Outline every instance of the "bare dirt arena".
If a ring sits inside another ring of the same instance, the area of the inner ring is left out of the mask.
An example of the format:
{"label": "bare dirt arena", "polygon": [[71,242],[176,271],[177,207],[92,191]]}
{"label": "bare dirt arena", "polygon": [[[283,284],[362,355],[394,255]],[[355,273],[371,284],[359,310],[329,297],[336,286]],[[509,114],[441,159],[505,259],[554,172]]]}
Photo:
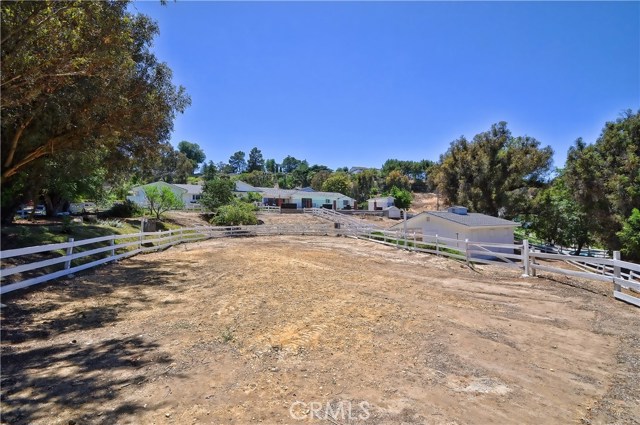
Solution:
{"label": "bare dirt arena", "polygon": [[281,237],[269,238],[232,238],[180,245],[163,252],[139,256],[77,276],[3,298],[2,415],[6,424],[306,424],[491,424],[638,423],[640,416],[640,310],[612,299],[609,286],[539,278],[521,279],[518,273],[492,267],[469,269],[459,262],[341,237]]}

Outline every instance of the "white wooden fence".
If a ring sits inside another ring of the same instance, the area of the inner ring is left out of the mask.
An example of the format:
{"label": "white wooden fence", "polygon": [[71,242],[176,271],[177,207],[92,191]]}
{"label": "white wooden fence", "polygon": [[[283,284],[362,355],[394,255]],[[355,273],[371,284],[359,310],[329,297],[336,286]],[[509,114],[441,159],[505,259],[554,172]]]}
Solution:
{"label": "white wooden fence", "polygon": [[[473,263],[493,264],[522,270],[524,276],[535,275],[537,270],[612,283],[614,297],[640,307],[640,297],[633,295],[640,293],[640,265],[619,260],[619,253],[615,253],[614,259],[576,257],[567,255],[532,252],[526,239],[522,244],[497,244],[445,238],[434,235],[425,235],[416,232],[406,233],[376,228],[357,219],[347,225],[338,227],[333,224],[301,225],[269,225],[214,227],[203,226],[156,232],[141,232],[133,234],[107,236],[78,241],[71,240],[62,243],[0,251],[0,261],[2,261],[0,295],[141,253],[159,250],[181,243],[206,239],[231,237],[287,235],[343,236],[367,240],[401,249],[438,255],[462,261],[469,265]],[[553,266],[553,261],[561,261],[565,266],[570,262],[579,262],[583,267],[600,268],[597,272],[585,270],[581,271]],[[7,259],[24,259],[23,265],[14,260],[7,263]],[[84,249],[80,252],[73,252],[80,247]]]}

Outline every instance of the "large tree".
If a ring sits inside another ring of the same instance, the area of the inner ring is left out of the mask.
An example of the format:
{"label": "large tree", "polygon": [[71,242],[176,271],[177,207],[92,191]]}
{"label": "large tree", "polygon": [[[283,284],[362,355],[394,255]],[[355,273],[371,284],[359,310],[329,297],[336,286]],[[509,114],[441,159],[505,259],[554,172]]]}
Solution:
{"label": "large tree", "polygon": [[1,138],[2,218],[4,222],[11,219],[13,210],[33,189],[34,173],[44,170],[43,161],[57,153],[104,151],[103,163],[111,175],[131,169],[132,164],[151,159],[159,144],[168,140],[176,112],[181,112],[190,103],[182,88],[176,88],[171,81],[171,71],[165,64],[158,61],[149,48],[159,28],[147,16],[127,12],[127,2],[44,1],[40,2],[2,2],[1,79]]}
{"label": "large tree", "polygon": [[512,217],[528,211],[532,196],[531,189],[543,186],[551,165],[553,151],[549,146],[542,148],[537,140],[528,136],[516,137],[512,136],[504,121],[493,125],[489,131],[476,135],[470,143],[463,137],[452,142],[447,152],[442,156],[431,177],[437,185],[439,191],[446,197],[450,204],[464,205],[475,211],[495,215],[501,214],[507,217]]}
{"label": "large tree", "polygon": [[640,111],[634,113],[630,110],[614,122],[607,122],[601,134],[594,144],[588,145],[579,138],[569,150],[565,170],[565,180],[573,198],[589,216],[588,228],[606,248],[617,251],[622,245],[618,234],[634,208],[640,205]]}
{"label": "large tree", "polygon": [[205,154],[201,147],[196,143],[185,141],[181,141],[178,145],[178,150],[188,158],[193,164],[193,168],[192,173],[198,168],[200,164],[204,162],[206,158]]}
{"label": "large tree", "polygon": [[275,161],[275,159],[267,159],[265,163],[266,172],[275,173],[278,171],[278,166]]}
{"label": "large tree", "polygon": [[559,170],[559,174],[548,187],[538,192],[533,201],[532,215],[532,227],[537,237],[551,244],[567,246],[576,246],[579,254],[583,246],[590,244],[593,239],[593,235],[588,226],[590,218],[588,213],[574,200],[570,191],[566,184],[564,170]]}
{"label": "large tree", "polygon": [[247,164],[245,158],[245,153],[242,151],[237,151],[230,157],[228,163],[230,167],[232,173],[241,173],[245,171],[247,167]]}
{"label": "large tree", "polygon": [[291,156],[287,156],[287,157],[283,159],[281,167],[283,173],[290,173],[297,168],[302,162],[301,160],[295,159],[297,158]]}
{"label": "large tree", "polygon": [[263,156],[260,150],[256,147],[251,149],[247,163],[247,172],[260,171],[264,171],[264,167],[265,163]]}
{"label": "large tree", "polygon": [[378,172],[374,169],[366,169],[357,174],[352,176],[353,184],[353,196],[358,202],[362,202],[367,200],[371,196],[372,190],[376,187],[378,176]]}
{"label": "large tree", "polygon": [[164,181],[168,183],[175,183],[182,184],[187,183],[188,177],[192,175],[194,168],[194,163],[183,153],[175,149],[168,143],[164,143],[159,146],[153,161],[153,162],[138,173],[142,180],[150,182],[159,181]]}
{"label": "large tree", "polygon": [[323,183],[322,190],[328,192],[333,192],[340,193],[344,195],[349,195],[351,192],[351,182],[347,174],[343,172],[338,172],[333,174]]}

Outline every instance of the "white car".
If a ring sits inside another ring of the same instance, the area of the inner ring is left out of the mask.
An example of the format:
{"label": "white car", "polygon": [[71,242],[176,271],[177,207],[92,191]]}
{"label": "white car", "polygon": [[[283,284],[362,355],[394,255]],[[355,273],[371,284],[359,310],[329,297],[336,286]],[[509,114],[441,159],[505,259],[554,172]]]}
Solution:
{"label": "white car", "polygon": [[93,202],[83,202],[79,203],[71,203],[69,208],[69,212],[74,215],[88,213],[93,213],[97,212],[97,205]]}

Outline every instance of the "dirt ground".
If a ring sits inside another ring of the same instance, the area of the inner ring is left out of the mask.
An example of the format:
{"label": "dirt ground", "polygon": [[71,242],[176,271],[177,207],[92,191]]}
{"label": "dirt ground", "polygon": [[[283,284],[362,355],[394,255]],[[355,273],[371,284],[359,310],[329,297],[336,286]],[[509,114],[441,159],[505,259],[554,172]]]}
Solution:
{"label": "dirt ground", "polygon": [[142,255],[24,292],[3,297],[2,321],[2,421],[8,424],[305,424],[489,424],[640,423],[640,310],[612,299],[608,285],[576,283],[567,279],[521,278],[517,272],[487,266],[472,270],[455,261],[341,237],[280,237],[218,239],[177,246],[163,252]]}
{"label": "dirt ground", "polygon": [[438,200],[438,196],[433,193],[413,193],[413,200],[411,205],[410,212],[415,213],[426,211],[435,211],[439,209],[442,210],[445,206],[445,200],[441,199]]}

